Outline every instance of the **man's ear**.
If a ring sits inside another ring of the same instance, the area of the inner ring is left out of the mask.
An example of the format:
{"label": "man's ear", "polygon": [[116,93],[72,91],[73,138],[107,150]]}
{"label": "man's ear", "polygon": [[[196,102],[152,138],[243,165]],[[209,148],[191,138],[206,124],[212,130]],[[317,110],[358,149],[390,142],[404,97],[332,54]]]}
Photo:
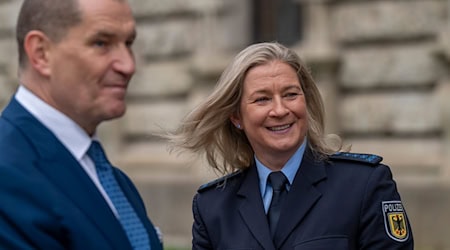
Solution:
{"label": "man's ear", "polygon": [[51,72],[49,61],[49,51],[51,43],[50,39],[41,31],[34,30],[29,32],[26,36],[24,40],[24,48],[28,58],[29,62],[29,66],[33,67],[37,71],[41,74],[45,76],[49,76]]}

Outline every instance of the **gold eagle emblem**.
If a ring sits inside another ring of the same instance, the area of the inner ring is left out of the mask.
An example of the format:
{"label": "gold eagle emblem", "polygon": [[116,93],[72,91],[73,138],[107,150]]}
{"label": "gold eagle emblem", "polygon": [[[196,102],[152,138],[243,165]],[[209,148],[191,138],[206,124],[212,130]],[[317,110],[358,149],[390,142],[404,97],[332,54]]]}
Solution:
{"label": "gold eagle emblem", "polygon": [[406,241],[409,237],[409,232],[406,214],[402,205],[401,201],[382,201],[382,211],[384,216],[384,220],[386,232],[388,236],[392,239],[396,241],[402,242]]}

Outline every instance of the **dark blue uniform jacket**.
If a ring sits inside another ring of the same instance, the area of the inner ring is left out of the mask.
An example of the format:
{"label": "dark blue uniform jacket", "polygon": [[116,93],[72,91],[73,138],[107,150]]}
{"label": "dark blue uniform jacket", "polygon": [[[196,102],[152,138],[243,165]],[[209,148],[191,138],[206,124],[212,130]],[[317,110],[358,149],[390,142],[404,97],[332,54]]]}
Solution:
{"label": "dark blue uniform jacket", "polygon": [[259,188],[259,181],[256,167],[253,166],[202,186],[193,199],[193,249],[253,249],[344,250],[369,249],[380,250],[413,249],[413,237],[407,217],[389,167],[380,163],[381,157],[374,155],[343,153],[331,156],[328,160],[316,160],[310,150],[306,150],[302,163],[291,186],[284,204],[274,239],[271,238]]}

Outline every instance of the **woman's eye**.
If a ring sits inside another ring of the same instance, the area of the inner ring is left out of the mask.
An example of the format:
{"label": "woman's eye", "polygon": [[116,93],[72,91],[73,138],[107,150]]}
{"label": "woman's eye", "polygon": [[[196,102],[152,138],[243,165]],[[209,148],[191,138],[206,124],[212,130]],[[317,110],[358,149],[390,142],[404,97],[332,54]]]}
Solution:
{"label": "woman's eye", "polygon": [[293,98],[299,95],[299,93],[293,92],[289,93],[288,92],[285,96],[289,98]]}
{"label": "woman's eye", "polygon": [[269,100],[269,98],[265,97],[260,97],[258,98],[257,99],[256,97],[255,102],[264,102]]}

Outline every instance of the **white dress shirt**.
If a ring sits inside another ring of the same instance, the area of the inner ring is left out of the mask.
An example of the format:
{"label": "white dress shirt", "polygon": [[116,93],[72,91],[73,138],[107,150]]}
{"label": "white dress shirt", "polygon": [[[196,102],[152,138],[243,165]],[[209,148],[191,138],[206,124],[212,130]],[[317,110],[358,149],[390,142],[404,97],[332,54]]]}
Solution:
{"label": "white dress shirt", "polygon": [[95,165],[87,154],[87,151],[90,146],[92,140],[97,139],[96,137],[92,138],[77,124],[67,116],[46,103],[23,86],[21,85],[15,95],[15,99],[29,112],[55,135],[58,139],[69,151],[79,163],[90,178],[94,183],[116,216],[117,218],[118,214],[112,202],[100,183],[96,170]]}

